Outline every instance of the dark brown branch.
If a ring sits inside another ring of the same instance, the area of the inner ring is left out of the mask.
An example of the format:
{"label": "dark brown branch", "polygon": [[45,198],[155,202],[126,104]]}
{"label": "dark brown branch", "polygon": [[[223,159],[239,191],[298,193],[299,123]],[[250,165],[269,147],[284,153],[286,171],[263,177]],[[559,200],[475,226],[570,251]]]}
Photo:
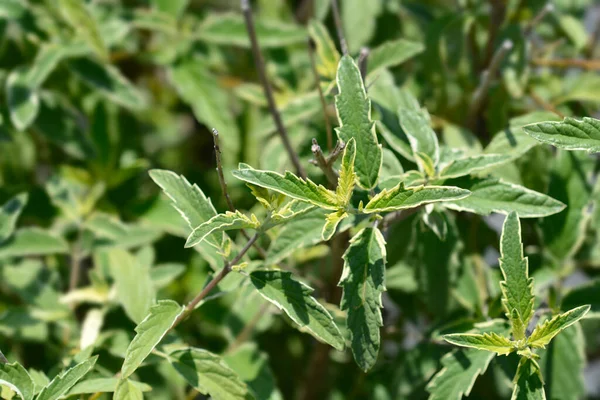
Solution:
{"label": "dark brown branch", "polygon": [[328,151],[332,152],[333,140],[332,130],[327,110],[327,106],[324,94],[321,87],[319,75],[316,67],[315,54],[314,56],[315,49],[315,45],[314,41],[310,40],[308,45],[311,67],[315,80],[320,99],[321,104],[324,116],[327,136],[327,141]]}
{"label": "dark brown branch", "polygon": [[561,68],[579,68],[587,70],[600,70],[600,60],[573,59],[548,59],[534,58],[531,63],[537,66],[543,66]]}
{"label": "dark brown branch", "polygon": [[241,8],[244,15],[246,26],[252,47],[253,56],[255,63],[268,105],[279,134],[290,159],[295,168],[297,173],[301,177],[305,179],[306,175],[298,157],[291,145],[288,134],[276,105],[273,94],[272,88],[268,80],[264,61],[260,49],[255,29],[251,7],[248,0],[241,0]]}
{"label": "dark brown branch", "polygon": [[339,8],[337,0],[331,0],[331,5],[335,24],[338,37],[343,55],[348,55],[348,50],[347,43],[344,35],[342,23],[340,15]]}
{"label": "dark brown branch", "polygon": [[232,261],[227,262],[221,270],[202,290],[193,300],[189,302],[182,313],[178,317],[173,324],[170,330],[172,330],[190,315],[196,307],[212,290],[220,282],[231,272],[233,266],[237,264],[257,240],[260,233],[255,233],[238,254]]}

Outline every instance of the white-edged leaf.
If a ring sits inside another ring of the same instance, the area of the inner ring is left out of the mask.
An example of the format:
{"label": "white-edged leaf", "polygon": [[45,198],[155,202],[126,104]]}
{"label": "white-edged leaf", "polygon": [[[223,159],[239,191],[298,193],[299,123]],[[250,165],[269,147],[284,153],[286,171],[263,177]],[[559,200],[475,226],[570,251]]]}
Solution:
{"label": "white-edged leaf", "polygon": [[523,247],[521,239],[521,231],[520,222],[516,213],[512,212],[506,218],[503,227],[500,243],[500,249],[501,257],[499,261],[504,280],[500,282],[502,294],[502,303],[507,316],[511,322],[513,335],[516,340],[523,339],[529,322],[533,315],[534,302],[533,279],[529,277],[528,266],[528,259],[523,256]]}
{"label": "white-edged leaf", "polygon": [[[217,215],[216,211],[210,200],[195,183],[193,185],[182,175],[178,175],[173,172],[166,170],[153,169],[149,171],[149,175],[171,200],[173,206],[182,216],[189,226],[190,231]],[[216,234],[208,237],[206,240],[213,245],[217,247],[221,247],[223,240],[223,234]]]}
{"label": "white-edged leaf", "polygon": [[326,216],[325,225],[324,223],[322,233],[321,235],[323,240],[326,241],[330,240],[334,235],[337,228],[341,221],[348,217],[348,213],[343,210],[339,210]]}
{"label": "white-edged leaf", "polygon": [[340,207],[345,207],[349,205],[355,185],[356,179],[356,175],[354,166],[356,157],[356,142],[354,138],[351,138],[346,144],[339,173],[338,184],[336,188],[336,192],[337,202]]}
{"label": "white-edged leaf", "polygon": [[321,185],[317,185],[309,179],[303,180],[292,173],[288,171],[283,175],[270,171],[256,170],[246,164],[240,163],[239,169],[232,172],[235,177],[243,181],[265,188],[272,190],[298,200],[310,203],[325,209],[335,210],[339,209],[335,194]]}
{"label": "white-edged leaf", "polygon": [[375,73],[383,68],[393,67],[402,63],[420,53],[425,49],[422,43],[401,39],[388,41],[371,50],[368,59],[367,67],[369,76],[376,77]]}
{"label": "white-edged leaf", "polygon": [[17,221],[28,200],[28,193],[20,193],[7,201],[0,209],[0,245],[8,239],[13,233],[15,229]]}
{"label": "white-edged leaf", "polygon": [[121,379],[127,379],[141,364],[172,327],[178,316],[183,312],[184,308],[171,300],[163,300],[151,307],[148,315],[135,329],[137,334],[127,348],[124,362],[121,371]]}
{"label": "white-edged leaf", "polygon": [[494,213],[508,214],[513,211],[518,213],[520,218],[535,218],[548,216],[562,211],[565,207],[563,203],[546,195],[515,184],[505,182],[499,179],[492,178],[482,179],[465,177],[454,180],[446,181],[445,184],[457,186],[468,190],[472,193],[466,198],[456,201],[444,202],[442,206],[459,211],[465,211],[483,215]]}
{"label": "white-edged leaf", "polygon": [[475,333],[464,333],[443,335],[443,338],[448,342],[463,347],[478,349],[497,353],[499,355],[507,355],[518,349],[513,342],[509,339],[496,333],[492,332],[490,333],[485,333],[481,334]]}
{"label": "white-edged leaf", "polygon": [[385,281],[386,248],[383,236],[377,228],[364,228],[351,239],[350,244],[343,256],[344,262],[344,268],[338,286],[344,288],[340,307],[343,311],[347,311],[347,326],[349,330],[354,358],[361,369],[367,371],[372,368],[377,360],[380,346],[380,327],[384,324],[381,312],[382,305],[382,293],[386,290]]}
{"label": "white-edged leaf", "polygon": [[16,362],[12,363],[0,363],[0,392],[2,384],[3,385],[8,387],[24,400],[32,400],[34,396],[34,384],[30,376],[23,366]]}
{"label": "white-edged leaf", "polygon": [[566,118],[560,122],[546,122],[528,125],[523,128],[526,133],[539,141],[569,150],[585,150],[591,153],[595,153],[600,152],[600,120],[588,117],[584,117],[581,121],[573,118]]}
{"label": "white-edged leaf", "polygon": [[186,248],[192,247],[200,243],[212,234],[223,232],[230,230],[249,229],[257,229],[260,223],[253,214],[250,218],[237,210],[234,212],[227,211],[226,213],[217,215],[205,222],[195,228],[189,236],[185,245]]}
{"label": "white-edged leaf", "polygon": [[247,398],[248,392],[247,386],[233,370],[225,363],[221,357],[206,350],[195,348],[187,348],[189,349],[178,350],[170,354],[169,358],[173,366],[182,377],[193,387],[200,392],[216,400],[242,400]]}
{"label": "white-edged leaf", "polygon": [[62,397],[66,393],[80,380],[93,368],[97,360],[98,356],[94,356],[78,364],[55,377],[48,385],[41,390],[36,400],[56,400]]}
{"label": "white-edged leaf", "polygon": [[584,305],[555,316],[551,319],[546,321],[543,323],[538,325],[527,339],[527,344],[532,347],[537,348],[543,348],[558,334],[563,330],[570,326],[585,316],[590,309],[590,305]]}
{"label": "white-edged leaf", "polygon": [[435,170],[439,162],[440,155],[438,138],[436,134],[430,126],[430,122],[423,111],[401,107],[398,111],[399,121],[402,128],[408,139],[418,164],[420,171],[431,176],[435,175]]}
{"label": "white-edged leaf", "polygon": [[337,72],[337,82],[339,93],[335,98],[336,109],[340,126],[336,130],[339,138],[348,144],[351,138],[356,139],[356,156],[354,166],[358,183],[362,188],[369,189],[374,187],[377,183],[382,160],[382,151],[375,132],[375,123],[371,119],[371,102],[366,93],[361,75],[357,65],[351,57],[345,55],[340,61]]}
{"label": "white-edged leaf", "polygon": [[260,270],[251,273],[250,278],[252,283],[262,296],[282,310],[301,328],[306,330],[317,339],[329,344],[339,350],[344,349],[344,340],[342,335],[328,311],[311,295],[313,289],[301,282],[293,279],[291,272]]}
{"label": "white-edged leaf", "polygon": [[364,213],[375,213],[400,210],[417,207],[424,204],[459,200],[469,196],[469,191],[458,187],[446,186],[433,186],[405,187],[404,182],[402,182],[390,190],[385,189],[370,200],[364,208]]}
{"label": "white-edged leaf", "polygon": [[529,358],[523,357],[520,362],[514,380],[514,387],[511,400],[546,400],[546,396],[544,390],[544,385],[539,366],[535,360]]}
{"label": "white-edged leaf", "polygon": [[14,126],[20,131],[27,129],[33,122],[37,116],[40,108],[40,99],[35,89],[29,79],[29,75],[25,69],[16,69],[10,73],[6,79],[6,98],[10,114],[10,118]]}

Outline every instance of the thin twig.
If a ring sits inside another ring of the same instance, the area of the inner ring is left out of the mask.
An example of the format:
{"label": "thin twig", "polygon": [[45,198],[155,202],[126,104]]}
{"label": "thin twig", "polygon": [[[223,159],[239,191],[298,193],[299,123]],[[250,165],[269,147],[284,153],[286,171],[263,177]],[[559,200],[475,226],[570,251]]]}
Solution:
{"label": "thin twig", "polygon": [[0,364],[5,364],[9,362],[7,358],[4,355],[0,349]]}
{"label": "thin twig", "polygon": [[241,0],[241,8],[244,15],[246,26],[251,43],[255,63],[264,92],[265,96],[267,100],[270,112],[277,127],[280,136],[292,163],[295,167],[297,174],[304,179],[306,175],[298,157],[291,145],[288,134],[276,105],[273,94],[272,88],[267,77],[264,61],[260,49],[255,29],[251,7],[248,0]]}
{"label": "thin twig", "polygon": [[360,72],[363,82],[366,87],[366,81],[368,58],[370,52],[369,48],[365,47],[362,47],[359,56],[358,64]]}
{"label": "thin twig", "polygon": [[81,262],[81,257],[80,253],[83,236],[83,230],[80,225],[78,228],[77,237],[71,251],[70,276],[69,285],[69,292],[70,292],[76,289],[79,283],[80,278]]}
{"label": "thin twig", "polygon": [[219,273],[210,281],[194,299],[187,304],[184,311],[177,317],[170,330],[172,330],[190,315],[196,307],[211,291],[221,281],[231,272],[232,266],[237,264],[252,246],[259,236],[258,232],[250,238],[250,239],[233,260],[226,263]]}
{"label": "thin twig", "polygon": [[533,99],[536,104],[540,106],[546,110],[551,112],[555,114],[561,118],[565,118],[567,116],[561,112],[555,107],[547,102],[542,98],[532,89],[530,89],[529,93],[531,98]]}
{"label": "thin twig", "polygon": [[333,166],[333,165],[338,158],[342,155],[345,148],[345,143],[342,141],[338,140],[338,141],[332,152],[331,152],[327,158],[327,164],[331,166]]}
{"label": "thin twig", "polygon": [[312,150],[317,166],[322,170],[332,187],[334,187],[337,185],[338,177],[336,173],[333,169],[331,164],[329,164],[322,151],[320,146],[314,137],[312,140],[311,152]]}
{"label": "thin twig", "polygon": [[347,43],[344,35],[342,23],[340,15],[339,8],[337,0],[331,0],[331,5],[335,24],[338,37],[343,55],[348,55],[348,50]]}
{"label": "thin twig", "polygon": [[313,40],[309,38],[309,44],[308,44],[311,67],[315,80],[322,108],[325,121],[327,140],[328,151],[332,152],[333,140],[332,130],[327,110],[327,106],[325,98],[323,91],[321,87],[319,75],[316,67],[315,54],[314,56],[315,48],[315,44]]}
{"label": "thin twig", "polygon": [[523,29],[523,33],[526,39],[530,36],[534,28],[542,21],[545,16],[554,10],[554,5],[548,2],[538,13],[535,17],[531,19]]}
{"label": "thin twig", "polygon": [[265,302],[248,323],[244,326],[243,330],[239,333],[231,344],[226,349],[225,354],[233,351],[246,341],[262,317],[267,311],[270,307],[272,303]]}
{"label": "thin twig", "polygon": [[469,121],[470,125],[473,129],[479,112],[486,99],[492,80],[498,71],[502,62],[513,46],[513,42],[509,40],[505,40],[501,46],[496,52],[493,57],[488,68],[482,73],[480,83],[479,85],[473,94],[469,108]]}
{"label": "thin twig", "polygon": [[548,59],[534,58],[532,61],[533,64],[539,66],[543,66],[561,68],[579,68],[587,70],[600,70],[600,60],[573,59]]}

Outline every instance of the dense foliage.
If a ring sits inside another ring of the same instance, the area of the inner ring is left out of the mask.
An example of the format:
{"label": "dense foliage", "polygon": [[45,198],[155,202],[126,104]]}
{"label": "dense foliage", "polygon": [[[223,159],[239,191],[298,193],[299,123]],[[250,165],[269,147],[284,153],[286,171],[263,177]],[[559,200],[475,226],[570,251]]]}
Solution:
{"label": "dense foliage", "polygon": [[592,0],[523,1],[275,0],[242,1],[158,0],[0,0],[0,115],[0,399],[90,399],[323,399],[559,399],[600,398],[600,322],[600,179],[599,61],[600,9]]}

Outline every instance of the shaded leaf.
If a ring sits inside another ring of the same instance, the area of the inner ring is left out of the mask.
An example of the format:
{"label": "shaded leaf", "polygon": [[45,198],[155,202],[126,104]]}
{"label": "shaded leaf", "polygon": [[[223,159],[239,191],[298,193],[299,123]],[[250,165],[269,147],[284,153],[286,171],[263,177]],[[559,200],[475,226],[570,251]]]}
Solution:
{"label": "shaded leaf", "polygon": [[208,395],[217,400],[226,400],[245,399],[248,391],[246,385],[234,371],[217,355],[205,350],[196,348],[191,348],[172,352],[169,357],[173,366],[186,380],[190,385],[200,392]]}
{"label": "shaded leaf", "polygon": [[29,76],[26,70],[22,69],[18,69],[11,72],[6,79],[6,97],[10,114],[10,118],[14,126],[20,131],[27,129],[33,122],[37,116],[40,108],[40,101],[37,93],[29,80]]}
{"label": "shaded leaf", "polygon": [[511,400],[545,400],[546,398],[543,386],[543,382],[539,366],[535,360],[523,357],[520,361],[514,381],[514,387]]}
{"label": "shaded leaf", "polygon": [[383,306],[381,297],[385,287],[385,271],[386,255],[385,240],[379,230],[375,228],[364,228],[351,239],[350,244],[343,256],[344,262],[344,268],[338,285],[344,289],[340,307],[343,311],[347,311],[347,326],[349,330],[354,358],[361,369],[367,371],[372,368],[377,359],[380,346],[380,328],[383,324],[381,310]]}
{"label": "shaded leaf", "polygon": [[22,193],[7,201],[0,209],[0,245],[8,239],[13,233],[15,229],[16,223],[22,211],[26,205],[28,200],[28,193]]}
{"label": "shaded leaf", "polygon": [[251,282],[263,297],[285,312],[296,324],[319,340],[327,343],[339,350],[344,349],[344,340],[339,330],[328,311],[310,294],[314,290],[303,283],[293,279],[290,272],[261,270],[252,272],[250,276]]}
{"label": "shaded leaf", "polygon": [[91,14],[87,9],[84,0],[59,0],[59,8],[67,22],[75,29],[78,35],[83,37],[101,58],[107,58],[107,50],[95,20]]}
{"label": "shaded leaf", "polygon": [[440,156],[438,139],[423,111],[401,107],[398,111],[399,120],[400,124],[408,139],[419,166],[420,171],[431,176],[435,176],[435,170],[438,164]]}

